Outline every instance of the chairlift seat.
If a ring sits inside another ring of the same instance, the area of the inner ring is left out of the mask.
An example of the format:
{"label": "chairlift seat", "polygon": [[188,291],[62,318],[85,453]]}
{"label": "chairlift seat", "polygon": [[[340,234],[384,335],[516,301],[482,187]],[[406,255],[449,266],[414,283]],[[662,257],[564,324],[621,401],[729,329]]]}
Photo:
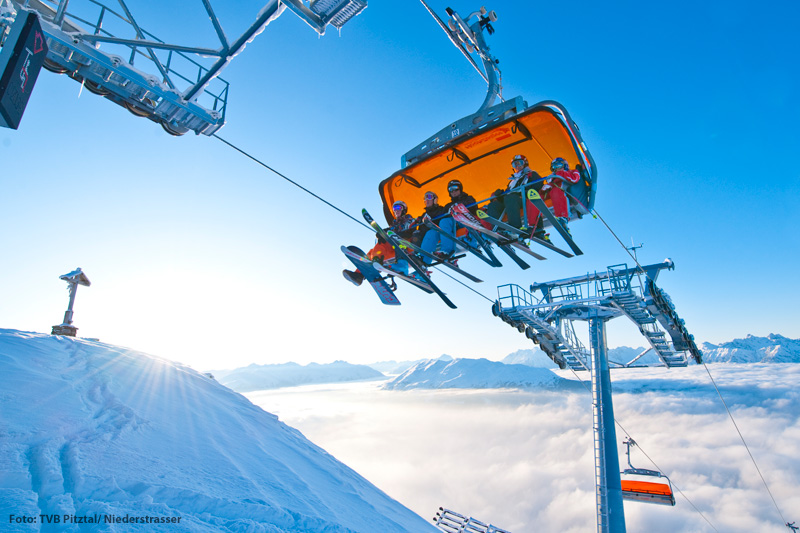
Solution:
{"label": "chairlift seat", "polygon": [[670,484],[635,480],[628,480],[622,479],[621,484],[623,499],[626,500],[674,506],[675,504],[675,498]]}

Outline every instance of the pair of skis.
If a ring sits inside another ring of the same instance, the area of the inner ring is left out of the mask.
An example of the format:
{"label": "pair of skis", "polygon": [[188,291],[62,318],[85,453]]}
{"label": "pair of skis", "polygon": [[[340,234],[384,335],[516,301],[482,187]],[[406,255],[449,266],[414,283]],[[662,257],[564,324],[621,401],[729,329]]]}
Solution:
{"label": "pair of skis", "polygon": [[[494,230],[487,227],[491,222],[497,220],[492,218],[480,211],[487,223],[486,225],[472,215],[464,205],[460,204],[452,206],[450,212],[455,221],[468,229],[473,238],[480,242],[486,239],[495,244],[504,252],[519,266],[523,269],[527,269],[531,266],[517,254],[517,250],[521,251],[533,257],[538,260],[545,260],[545,257],[535,252],[519,240],[518,235],[511,238],[501,234]],[[489,250],[488,245],[483,248]]]}
{"label": "pair of skis", "polygon": [[[541,215],[545,217],[568,245],[575,255],[583,255],[582,250],[577,246],[568,230],[560,223],[558,219],[550,210],[542,198],[538,191],[532,188],[527,191],[527,198],[539,211]],[[563,251],[556,249],[560,253],[563,255]],[[542,243],[539,239],[536,239],[537,242]]]}
{"label": "pair of skis", "polygon": [[[428,293],[436,293],[449,308],[456,309],[456,305],[432,282],[424,264],[419,261],[409,250],[420,252],[435,260],[439,260],[415,245],[401,238],[392,231],[386,231],[373,219],[366,209],[362,209],[362,214],[364,218],[381,238],[393,246],[396,259],[406,261],[416,274],[409,276],[368,259],[365,254],[355,247],[341,247],[342,251],[354,264],[365,277],[376,292],[383,303],[389,305],[400,305],[399,301],[393,292],[396,287],[391,287],[387,281],[395,277],[403,280],[415,286]],[[447,265],[477,282],[482,281],[470,275],[454,265],[442,261],[442,265]],[[387,288],[391,294],[386,294]]]}
{"label": "pair of skis", "polygon": [[[531,229],[523,229],[517,228],[490,216],[484,210],[477,209],[477,220],[463,205],[457,204],[451,208],[451,214],[456,221],[468,228],[473,235],[481,234],[496,244],[504,251],[523,269],[530,267],[516,255],[515,251],[521,251],[539,260],[547,259],[535,252],[521,240],[527,239],[567,258],[573,257],[573,254],[547,241],[531,236]],[[575,255],[582,255],[582,251],[573,240],[570,234],[548,207],[535,189],[529,189],[527,193],[527,198],[551,224],[567,244]],[[502,229],[506,234],[502,234],[497,231]]]}
{"label": "pair of skis", "polygon": [[[393,246],[397,258],[406,261],[416,274],[409,276],[368,259],[363,251],[355,247],[341,247],[342,251],[370,283],[383,303],[389,305],[401,305],[394,293],[396,287],[393,278],[399,278],[428,293],[436,293],[449,307],[456,309],[455,305],[431,280],[425,264],[418,257],[427,258],[452,270],[475,282],[483,281],[448,261],[444,261],[413,243],[404,239],[390,230],[384,230],[364,208],[361,214],[379,236]],[[455,241],[456,245],[478,257],[492,266],[503,266],[492,251],[490,243],[495,244],[523,269],[531,268],[516,252],[521,251],[539,260],[547,259],[529,248],[521,239],[527,239],[569,258],[572,254],[546,241],[533,237],[525,230],[517,228],[490,216],[482,210],[477,210],[478,219],[462,204],[456,204],[450,208],[450,214],[456,222],[467,228],[474,244],[456,237],[443,230],[428,217],[424,218],[424,223],[430,230],[439,232],[443,237]],[[583,253],[575,243],[570,234],[549,209],[535,189],[529,189],[526,196],[567,243],[577,256]],[[502,234],[497,231],[502,229],[507,234]]]}

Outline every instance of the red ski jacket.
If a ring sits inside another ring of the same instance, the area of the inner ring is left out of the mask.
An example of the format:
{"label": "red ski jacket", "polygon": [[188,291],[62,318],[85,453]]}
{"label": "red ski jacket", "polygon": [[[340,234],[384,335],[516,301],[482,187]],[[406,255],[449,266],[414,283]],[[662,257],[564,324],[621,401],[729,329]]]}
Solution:
{"label": "red ski jacket", "polygon": [[564,180],[572,184],[580,182],[580,173],[576,170],[565,170],[561,169],[550,175],[549,178],[551,179],[553,186],[563,188],[562,184]]}

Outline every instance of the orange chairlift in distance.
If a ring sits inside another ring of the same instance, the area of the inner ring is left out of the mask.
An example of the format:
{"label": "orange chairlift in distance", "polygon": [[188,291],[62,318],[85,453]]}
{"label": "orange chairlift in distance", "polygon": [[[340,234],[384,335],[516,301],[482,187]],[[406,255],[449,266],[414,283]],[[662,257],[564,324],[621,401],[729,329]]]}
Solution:
{"label": "orange chairlift in distance", "polygon": [[[671,483],[667,476],[658,471],[634,468],[630,461],[630,447],[637,444],[629,438],[624,441],[627,447],[628,464],[629,468],[621,471],[621,487],[623,500],[635,501],[673,506],[676,504]],[[655,478],[665,479],[667,483],[650,481]]]}

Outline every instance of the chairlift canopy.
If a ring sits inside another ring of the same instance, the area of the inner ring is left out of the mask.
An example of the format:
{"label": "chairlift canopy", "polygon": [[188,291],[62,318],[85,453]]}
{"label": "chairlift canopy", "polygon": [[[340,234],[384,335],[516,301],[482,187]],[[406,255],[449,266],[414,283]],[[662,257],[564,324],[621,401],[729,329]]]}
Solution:
{"label": "chairlift canopy", "polygon": [[496,121],[455,138],[408,166],[396,172],[380,183],[379,189],[387,222],[393,219],[391,207],[396,200],[405,201],[412,215],[420,215],[424,209],[424,191],[434,191],[438,196],[442,205],[448,202],[447,183],[454,179],[461,181],[465,192],[480,201],[489,198],[496,189],[505,189],[512,173],[511,160],[517,154],[526,155],[530,168],[544,177],[549,174],[551,161],[558,156],[566,159],[572,169],[579,163],[583,168],[583,180],[568,191],[584,205],[571,201],[573,210],[580,216],[593,208],[596,186],[596,170],[594,162],[581,137],[578,129],[563,106],[555,101],[543,101],[509,118],[498,117]]}

